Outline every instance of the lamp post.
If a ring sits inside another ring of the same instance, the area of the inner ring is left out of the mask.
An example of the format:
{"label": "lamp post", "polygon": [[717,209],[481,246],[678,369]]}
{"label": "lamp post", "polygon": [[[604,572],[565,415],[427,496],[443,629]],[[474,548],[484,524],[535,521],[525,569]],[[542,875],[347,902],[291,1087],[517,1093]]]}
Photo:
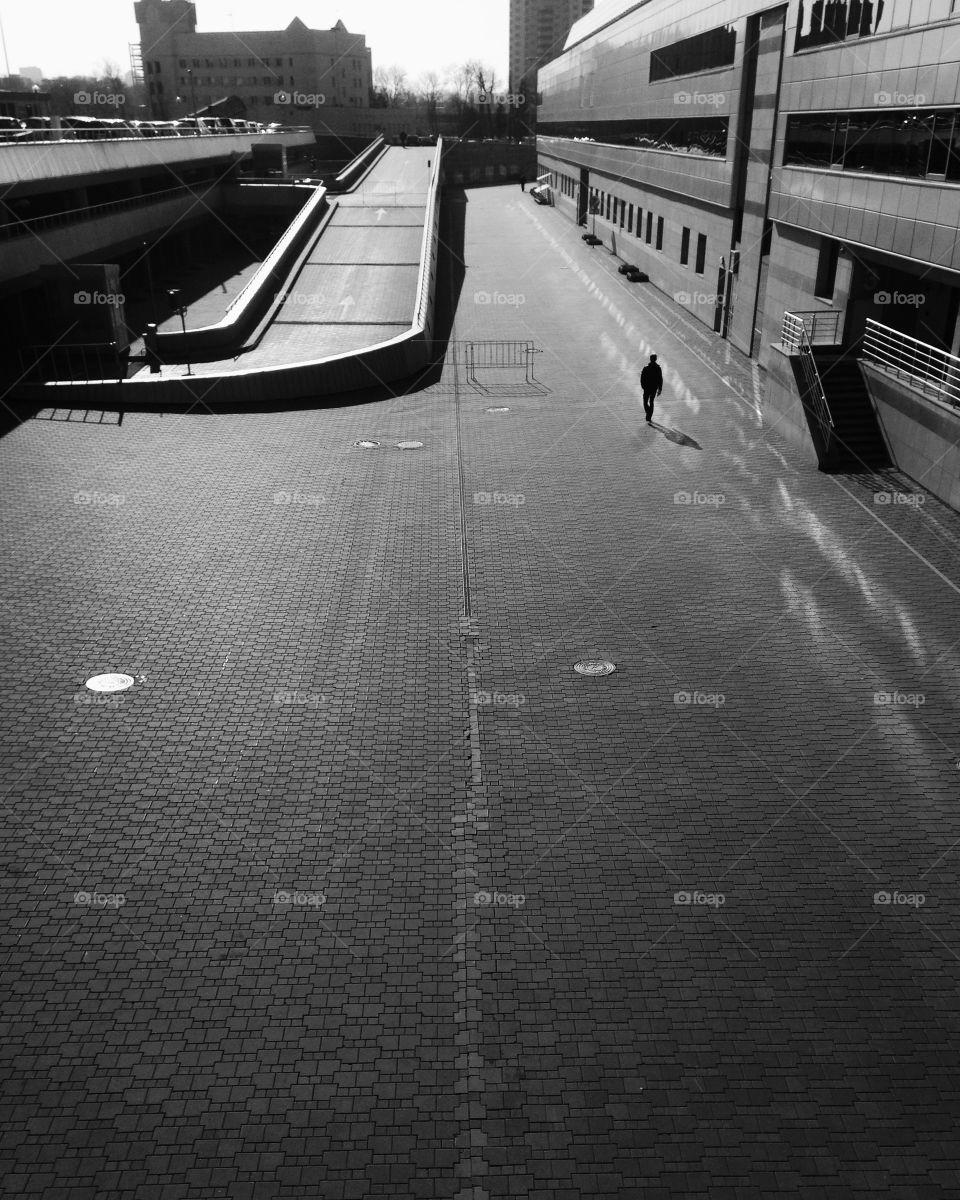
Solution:
{"label": "lamp post", "polygon": [[[182,329],[185,336],[186,332],[185,316],[187,311],[187,305],[179,303],[180,292],[180,288],[168,288],[166,291],[172,311],[181,317]],[[187,354],[187,375],[192,376],[191,365]]]}
{"label": "lamp post", "polygon": [[192,111],[190,115],[196,118],[196,102],[195,95],[194,78],[192,69],[188,69],[187,72],[190,88]]}

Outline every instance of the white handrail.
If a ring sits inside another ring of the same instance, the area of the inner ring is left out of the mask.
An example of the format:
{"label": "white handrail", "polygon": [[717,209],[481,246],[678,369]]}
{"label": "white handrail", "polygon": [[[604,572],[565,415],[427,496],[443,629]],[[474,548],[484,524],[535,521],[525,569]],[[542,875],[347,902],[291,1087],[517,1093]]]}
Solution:
{"label": "white handrail", "polygon": [[860,355],[867,362],[908,381],[910,385],[954,407],[960,407],[960,358],[868,318]]}

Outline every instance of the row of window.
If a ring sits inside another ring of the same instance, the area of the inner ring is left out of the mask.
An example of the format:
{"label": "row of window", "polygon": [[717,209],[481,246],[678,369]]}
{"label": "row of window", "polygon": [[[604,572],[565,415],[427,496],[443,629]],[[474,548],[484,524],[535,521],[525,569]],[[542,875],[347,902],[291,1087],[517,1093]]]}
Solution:
{"label": "row of window", "polygon": [[[665,225],[663,217],[605,192],[597,188],[590,188],[588,211],[604,219],[658,251],[663,251]],[[550,171],[551,187],[575,201],[579,185],[575,179],[561,172]],[[707,247],[707,236],[698,232],[697,237],[694,269],[696,274],[702,275],[705,271]],[[680,265],[689,266],[691,230],[682,226],[679,256]],[[541,176],[548,173],[541,165],[538,172]]]}
{"label": "row of window", "polygon": [[800,0],[795,48],[799,50],[888,32],[899,28],[916,27],[949,18],[958,8],[956,0],[850,0]]}
{"label": "row of window", "polygon": [[[245,60],[238,58],[200,59],[196,58],[189,60],[183,58],[179,59],[179,69],[212,69],[216,68],[225,69],[237,69],[245,66],[249,68],[270,68],[270,57],[252,57]],[[338,62],[353,66],[355,72],[359,72],[361,60],[355,57],[345,57],[335,58],[329,55],[331,68]],[[273,66],[280,68],[284,67],[283,59],[278,57],[274,59]],[[294,67],[294,58],[289,56],[287,66]],[[160,72],[160,63],[156,62],[155,71]],[[147,63],[147,73],[150,73],[150,64]]]}
{"label": "row of window", "polygon": [[783,161],[786,166],[832,167],[867,173],[915,178],[934,177],[960,182],[960,109],[931,110],[900,109],[884,111],[792,115],[788,117]]}
{"label": "row of window", "polygon": [[[183,58],[179,59],[179,68],[184,69],[189,67],[195,69],[205,67],[209,69],[216,67],[222,68],[256,67],[260,66],[269,68],[270,62],[268,57],[261,58],[252,57],[245,60],[238,58],[230,59],[222,57],[216,60],[208,58],[204,59],[195,58],[190,60]],[[283,58],[274,58],[274,66],[283,67]],[[287,64],[292,67],[295,61],[290,57]]]}
{"label": "row of window", "polygon": [[736,32],[732,25],[713,29],[650,52],[649,82],[654,82],[709,70],[731,66],[735,62]]}
{"label": "row of window", "polygon": [[540,122],[539,131],[542,136],[566,138],[646,149],[676,152],[722,158],[726,156],[728,118],[705,116],[672,120],[630,120],[575,122]]}
{"label": "row of window", "polygon": [[[257,88],[261,86],[273,86],[277,91],[285,87],[284,76],[271,77],[253,78],[239,77],[194,77],[192,86],[237,89]],[[177,82],[182,89],[189,89],[191,85],[190,77],[180,76]],[[292,76],[286,83],[286,87],[291,91],[297,90]],[[339,81],[340,87],[350,86],[349,81],[345,82],[341,77]],[[336,81],[330,78],[326,86],[337,87]],[[356,88],[363,87],[358,79],[353,81],[352,86]]]}

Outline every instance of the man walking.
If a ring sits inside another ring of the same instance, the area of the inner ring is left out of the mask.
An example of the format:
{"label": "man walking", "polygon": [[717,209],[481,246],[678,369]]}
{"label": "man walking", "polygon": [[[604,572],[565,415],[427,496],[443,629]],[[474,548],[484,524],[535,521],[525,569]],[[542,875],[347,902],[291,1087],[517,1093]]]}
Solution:
{"label": "man walking", "polygon": [[652,423],[652,417],[654,409],[654,399],[662,393],[663,379],[661,369],[657,362],[657,355],[651,354],[650,360],[641,373],[640,381],[643,392],[643,402],[646,420],[648,424]]}

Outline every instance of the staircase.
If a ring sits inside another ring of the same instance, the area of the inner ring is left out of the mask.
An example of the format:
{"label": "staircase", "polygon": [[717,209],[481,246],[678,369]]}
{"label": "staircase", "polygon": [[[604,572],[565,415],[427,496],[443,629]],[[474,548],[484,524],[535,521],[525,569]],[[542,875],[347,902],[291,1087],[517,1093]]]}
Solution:
{"label": "staircase", "polygon": [[826,451],[821,457],[820,469],[829,472],[842,472],[890,466],[890,458],[857,361],[851,356],[838,357],[835,352],[830,353],[814,351],[814,359],[833,421],[833,427]]}

